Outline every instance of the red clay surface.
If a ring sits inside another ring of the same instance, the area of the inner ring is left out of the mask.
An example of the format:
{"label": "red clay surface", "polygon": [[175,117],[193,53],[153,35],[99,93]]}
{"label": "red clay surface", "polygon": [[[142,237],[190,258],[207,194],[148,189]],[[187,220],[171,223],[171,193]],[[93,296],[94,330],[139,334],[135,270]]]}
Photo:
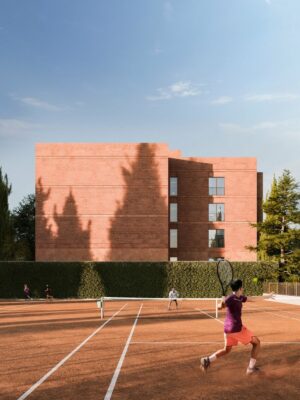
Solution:
{"label": "red clay surface", "polygon": [[[250,346],[238,346],[225,358],[213,363],[207,374],[200,373],[198,357],[212,353],[223,346],[223,311],[218,321],[213,318],[213,305],[210,311],[206,304],[186,304],[182,302],[178,311],[166,311],[166,303],[155,304],[145,301],[110,398],[122,400],[158,399],[253,400],[300,399],[300,306],[263,302],[248,303],[244,307],[244,324],[261,338],[262,348],[258,363],[262,371],[257,376],[246,376],[245,372],[249,361]],[[105,320],[101,321],[95,302],[85,303],[44,303],[24,302],[20,303],[0,303],[0,329],[1,335],[0,396],[1,400],[19,399],[29,389],[126,303],[107,303]],[[141,303],[130,303],[82,347],[29,395],[27,399],[87,400],[104,399],[139,310]],[[194,308],[207,310],[210,316]]]}

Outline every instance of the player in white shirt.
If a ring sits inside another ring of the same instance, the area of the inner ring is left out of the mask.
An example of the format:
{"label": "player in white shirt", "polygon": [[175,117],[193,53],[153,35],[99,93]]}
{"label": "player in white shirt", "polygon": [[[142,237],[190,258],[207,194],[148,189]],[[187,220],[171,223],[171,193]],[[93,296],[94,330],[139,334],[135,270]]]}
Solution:
{"label": "player in white shirt", "polygon": [[168,310],[170,310],[172,302],[175,302],[176,306],[176,310],[178,307],[177,296],[178,298],[179,294],[175,289],[176,288],[171,288],[173,289],[169,292],[169,296],[170,302],[169,300]]}

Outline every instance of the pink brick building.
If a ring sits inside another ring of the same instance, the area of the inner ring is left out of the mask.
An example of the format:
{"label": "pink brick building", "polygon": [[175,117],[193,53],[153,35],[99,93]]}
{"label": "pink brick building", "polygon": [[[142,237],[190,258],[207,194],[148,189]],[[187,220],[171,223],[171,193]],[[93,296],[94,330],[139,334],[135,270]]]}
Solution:
{"label": "pink brick building", "polygon": [[261,219],[262,185],[262,174],[257,172],[256,158],[183,158],[179,151],[171,151],[166,144],[133,143],[119,144],[98,143],[94,144],[76,143],[36,144],[36,260],[41,261],[67,261],[76,260],[115,261],[206,260],[223,257],[233,261],[243,261],[256,260],[256,254],[248,251],[245,247],[256,244],[257,232],[248,225]]}

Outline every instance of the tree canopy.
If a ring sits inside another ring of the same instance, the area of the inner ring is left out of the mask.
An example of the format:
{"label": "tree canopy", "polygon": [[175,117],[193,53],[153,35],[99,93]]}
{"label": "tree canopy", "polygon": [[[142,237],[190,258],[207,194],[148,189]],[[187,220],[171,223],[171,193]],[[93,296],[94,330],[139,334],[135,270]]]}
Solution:
{"label": "tree canopy", "polygon": [[35,195],[31,194],[23,198],[18,207],[14,208],[12,216],[15,239],[15,259],[31,260],[35,260]]}
{"label": "tree canopy", "polygon": [[2,168],[0,166],[0,260],[9,260],[13,258],[13,232],[10,213],[9,208],[8,198],[12,191],[12,187],[8,180],[7,174],[4,175],[2,172]]}
{"label": "tree canopy", "polygon": [[265,216],[264,221],[256,224],[251,224],[258,229],[259,237],[257,247],[247,247],[251,250],[257,251],[261,259],[277,260],[280,264],[282,276],[287,277],[298,275],[300,278],[300,270],[299,266],[300,260],[300,232],[299,228],[300,220],[300,197],[299,186],[288,170],[284,170],[281,176],[277,179],[273,178],[271,189],[263,203],[263,209]]}

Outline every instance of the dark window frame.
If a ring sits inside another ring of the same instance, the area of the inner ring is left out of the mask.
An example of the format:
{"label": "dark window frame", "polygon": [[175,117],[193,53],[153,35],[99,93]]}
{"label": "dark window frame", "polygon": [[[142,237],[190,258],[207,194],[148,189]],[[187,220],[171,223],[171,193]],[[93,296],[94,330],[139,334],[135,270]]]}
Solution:
{"label": "dark window frame", "polygon": [[[169,207],[170,205],[169,210],[169,217],[170,223],[177,223],[178,221],[178,203],[174,202],[170,202]],[[171,213],[172,205],[176,205],[176,219],[175,221],[171,219]]]}
{"label": "dark window frame", "polygon": [[[225,204],[223,203],[209,203],[208,208],[208,218],[209,222],[221,222],[225,221]],[[221,218],[222,219],[218,218],[218,206],[223,206],[223,208],[221,211]],[[211,206],[215,206],[215,211],[213,212],[210,211]],[[214,215],[214,219],[211,219],[211,215]]]}
{"label": "dark window frame", "polygon": [[[208,183],[209,189],[209,195],[212,196],[224,196],[225,194],[225,177],[209,177],[209,185]],[[211,185],[210,183],[212,178],[213,179],[215,180],[215,185]],[[219,185],[219,181],[222,180],[223,180],[223,185]]]}
{"label": "dark window frame", "polygon": [[[170,228],[169,233],[170,239],[169,248],[172,249],[177,249],[178,247],[178,229],[176,228]],[[172,235],[171,237],[171,231],[176,231],[176,246],[172,246],[171,239]]]}
{"label": "dark window frame", "polygon": [[[208,247],[211,248],[224,248],[225,246],[225,230],[223,229],[209,229],[208,232]],[[215,236],[212,240],[210,237],[210,233],[211,231],[216,231]],[[218,232],[223,232],[223,235],[218,234]]]}
{"label": "dark window frame", "polygon": [[[175,197],[178,196],[178,177],[176,176],[170,176],[169,179],[169,196]],[[171,191],[171,187],[172,187],[171,183],[172,179],[176,180],[176,194],[172,194]]]}

